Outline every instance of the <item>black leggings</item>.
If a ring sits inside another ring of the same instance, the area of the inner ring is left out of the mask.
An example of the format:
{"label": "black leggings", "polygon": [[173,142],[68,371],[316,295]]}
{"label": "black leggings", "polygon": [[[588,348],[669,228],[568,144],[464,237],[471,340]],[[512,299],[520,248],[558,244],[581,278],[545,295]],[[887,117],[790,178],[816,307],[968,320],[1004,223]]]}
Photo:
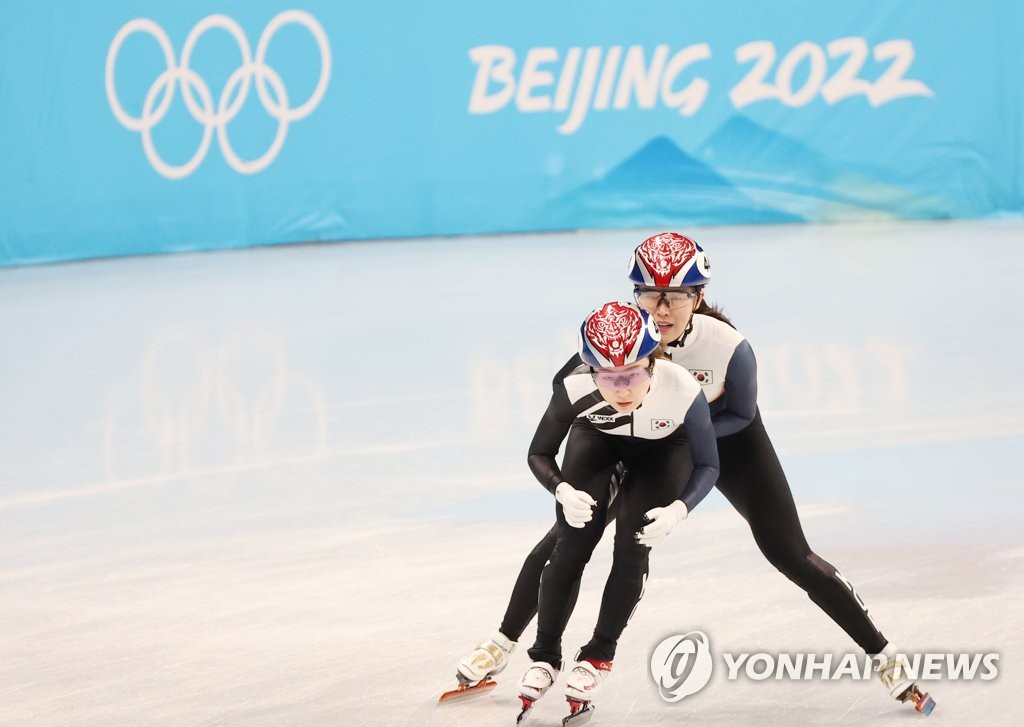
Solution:
{"label": "black leggings", "polygon": [[[717,487],[748,523],[758,547],[771,564],[797,585],[868,654],[879,653],[888,642],[871,620],[863,603],[850,584],[834,567],[811,551],[803,532],[788,482],[758,414],[749,426],[737,433],[718,440],[721,474]],[[517,641],[537,610],[537,594],[542,572],[554,549],[558,524],[539,541],[525,561],[516,583],[500,629],[510,639]],[[600,623],[592,644],[599,642]],[[575,591],[568,594],[573,600],[578,592],[578,580]],[[633,471],[628,466],[627,487]],[[606,585],[605,598],[610,595]]]}
{"label": "black leggings", "polygon": [[533,564],[539,565],[535,575],[521,573],[517,586],[524,584],[529,602],[525,619],[514,636],[518,639],[536,607],[538,614],[537,640],[528,652],[532,659],[558,665],[561,661],[561,639],[575,604],[582,574],[609,521],[610,480],[618,462],[624,462],[631,475],[614,500],[616,528],[612,569],[608,577],[593,638],[582,650],[580,658],[612,659],[617,642],[642,595],[648,572],[650,548],[636,543],[635,533],[643,527],[647,510],[669,504],[679,496],[692,471],[692,463],[684,433],[658,440],[648,440],[611,436],[587,426],[574,426],[570,431],[561,468],[564,479],[575,488],[586,491],[597,501],[593,519],[581,528],[570,527],[565,520],[561,505],[556,505],[556,525],[551,534],[551,547],[538,559],[529,557],[523,572]]}

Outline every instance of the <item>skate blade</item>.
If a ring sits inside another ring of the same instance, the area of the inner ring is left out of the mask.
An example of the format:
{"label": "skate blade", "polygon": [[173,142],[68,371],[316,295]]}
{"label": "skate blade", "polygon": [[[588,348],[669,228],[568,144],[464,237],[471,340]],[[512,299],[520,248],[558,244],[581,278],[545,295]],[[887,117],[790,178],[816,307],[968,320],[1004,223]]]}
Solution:
{"label": "skate blade", "polygon": [[516,724],[518,725],[524,723],[528,718],[532,711],[535,700],[529,698],[522,695],[519,695],[522,707],[521,711],[517,717]]}
{"label": "skate blade", "polygon": [[497,683],[489,677],[486,677],[475,685],[464,685],[460,684],[457,688],[443,693],[438,700],[438,704],[459,701],[484,694],[490,691],[496,687]]}
{"label": "skate blade", "polygon": [[579,709],[573,707],[573,700],[569,700],[571,707],[574,711],[569,715],[562,719],[562,723],[563,727],[578,727],[587,723],[591,720],[595,711],[595,707],[589,704]]}
{"label": "skate blade", "polygon": [[927,716],[931,714],[937,704],[928,693],[922,692],[915,687],[914,691],[911,695],[916,710]]}

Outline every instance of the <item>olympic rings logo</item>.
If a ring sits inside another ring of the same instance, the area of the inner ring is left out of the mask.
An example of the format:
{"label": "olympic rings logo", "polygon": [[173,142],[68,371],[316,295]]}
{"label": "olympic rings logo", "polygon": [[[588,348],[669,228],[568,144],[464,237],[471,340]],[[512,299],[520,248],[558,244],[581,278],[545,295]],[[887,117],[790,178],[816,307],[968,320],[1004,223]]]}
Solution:
{"label": "olympic rings logo", "polygon": [[[329,82],[331,63],[330,47],[325,31],[317,20],[307,12],[293,9],[282,12],[271,20],[261,35],[253,58],[249,42],[239,24],[228,16],[217,14],[204,17],[187,35],[179,64],[167,33],[155,22],[146,18],[132,19],[117,32],[108,51],[105,74],[106,91],[111,110],[119,122],[130,131],[140,132],[146,157],[157,172],[168,179],[179,180],[194,172],[206,157],[215,129],[221,150],[228,164],[239,173],[252,174],[262,171],[276,158],[284,142],[289,124],[306,117],[320,104]],[[288,94],[280,75],[265,62],[268,47],[276,32],[286,24],[297,24],[307,29],[318,45],[321,63],[319,80],[309,99],[295,107],[289,106]],[[114,78],[117,59],[122,45],[128,37],[137,32],[149,34],[157,41],[167,66],[147,90],[140,117],[135,117],[125,111],[117,95]],[[197,151],[185,164],[175,166],[164,161],[155,148],[152,132],[168,113],[178,83],[187,108],[192,117],[203,126],[203,134]],[[241,53],[241,64],[229,77],[214,108],[213,96],[207,82],[189,66],[194,46],[203,34],[214,27],[225,30],[235,39]],[[269,149],[256,160],[244,160],[233,150],[228,137],[228,126],[242,109],[254,80],[261,105],[278,122],[277,130]],[[271,98],[268,83],[276,98]]]}

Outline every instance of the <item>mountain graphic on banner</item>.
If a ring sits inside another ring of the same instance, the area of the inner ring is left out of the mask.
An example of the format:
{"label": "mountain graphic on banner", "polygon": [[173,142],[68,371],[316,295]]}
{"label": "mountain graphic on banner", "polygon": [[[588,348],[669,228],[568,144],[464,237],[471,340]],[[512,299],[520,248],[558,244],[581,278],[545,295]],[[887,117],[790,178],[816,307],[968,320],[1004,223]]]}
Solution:
{"label": "mountain graphic on banner", "polygon": [[755,199],[808,219],[817,220],[853,219],[894,215],[906,217],[935,217],[958,216],[947,200],[921,193],[900,184],[891,171],[870,165],[834,158],[782,133],[765,128],[745,116],[736,115],[730,118],[696,149],[696,156],[710,164],[740,190]]}
{"label": "mountain graphic on banner", "polygon": [[802,217],[755,200],[739,190],[716,170],[685,152],[667,137],[660,136],[653,139],[598,179],[586,183],[558,197],[546,206],[545,214],[549,223],[557,226],[565,219],[574,219],[583,216],[611,226],[640,226],[660,224],[769,223],[803,221]]}

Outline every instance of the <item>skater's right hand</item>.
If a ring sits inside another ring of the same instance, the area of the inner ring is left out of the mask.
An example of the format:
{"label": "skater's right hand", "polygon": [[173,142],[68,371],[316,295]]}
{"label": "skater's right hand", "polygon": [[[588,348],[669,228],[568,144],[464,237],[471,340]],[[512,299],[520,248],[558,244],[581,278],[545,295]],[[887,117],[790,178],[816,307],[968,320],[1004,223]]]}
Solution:
{"label": "skater's right hand", "polygon": [[575,489],[568,482],[562,482],[555,489],[556,500],[562,505],[564,517],[570,526],[576,528],[582,528],[588,522],[592,520],[592,508],[598,503],[585,491]]}

